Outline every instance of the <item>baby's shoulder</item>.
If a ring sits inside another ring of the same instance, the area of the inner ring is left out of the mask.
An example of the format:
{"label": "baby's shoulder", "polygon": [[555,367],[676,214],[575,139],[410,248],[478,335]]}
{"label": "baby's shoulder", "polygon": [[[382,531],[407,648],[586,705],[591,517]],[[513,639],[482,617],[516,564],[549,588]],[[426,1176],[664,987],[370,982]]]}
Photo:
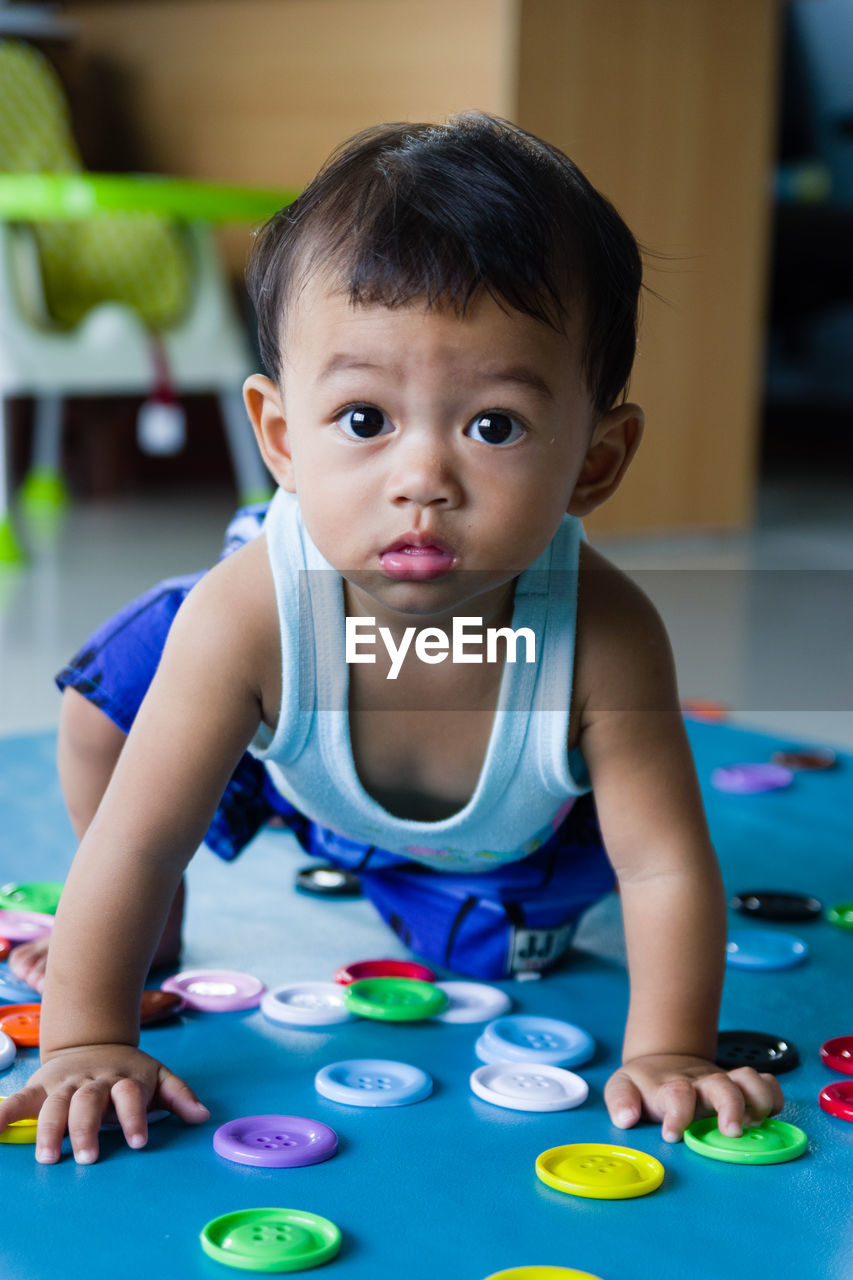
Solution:
{"label": "baby's shoulder", "polygon": [[575,668],[575,690],[580,705],[608,705],[636,709],[656,705],[656,700],[671,693],[674,680],[672,652],[665,626],[657,609],[639,585],[592,547],[583,543],[579,560],[578,611]]}

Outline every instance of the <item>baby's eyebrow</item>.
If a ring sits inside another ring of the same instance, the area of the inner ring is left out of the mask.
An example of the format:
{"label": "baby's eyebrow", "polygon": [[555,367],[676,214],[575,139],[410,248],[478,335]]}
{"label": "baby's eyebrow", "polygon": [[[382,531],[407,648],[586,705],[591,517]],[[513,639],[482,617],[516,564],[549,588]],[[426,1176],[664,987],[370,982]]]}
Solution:
{"label": "baby's eyebrow", "polygon": [[[482,384],[493,383],[506,383],[521,387],[532,392],[544,400],[553,401],[554,397],[553,391],[544,378],[537,372],[525,366],[513,366],[506,368],[502,367],[474,371],[472,380]],[[353,354],[337,353],[330,357],[320,371],[318,381],[322,382],[332,378],[339,373],[355,371],[390,372],[385,365]]]}

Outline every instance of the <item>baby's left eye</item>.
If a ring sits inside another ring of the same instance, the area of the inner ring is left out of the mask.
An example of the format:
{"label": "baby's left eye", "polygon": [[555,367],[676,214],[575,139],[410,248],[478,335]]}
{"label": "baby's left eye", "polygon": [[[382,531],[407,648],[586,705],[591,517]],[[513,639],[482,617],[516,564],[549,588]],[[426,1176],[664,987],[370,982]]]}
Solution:
{"label": "baby's left eye", "polygon": [[505,413],[488,411],[479,415],[466,427],[466,434],[481,442],[493,445],[504,445],[513,443],[524,434],[524,428],[516,419]]}

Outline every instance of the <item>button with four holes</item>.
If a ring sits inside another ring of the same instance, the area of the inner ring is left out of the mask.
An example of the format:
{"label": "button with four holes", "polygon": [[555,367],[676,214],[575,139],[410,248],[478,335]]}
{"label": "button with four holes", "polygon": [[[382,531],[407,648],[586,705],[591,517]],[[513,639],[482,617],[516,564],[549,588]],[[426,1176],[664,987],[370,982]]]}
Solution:
{"label": "button with four holes", "polygon": [[319,1266],[335,1257],[340,1247],[341,1236],[339,1228],[329,1220],[309,1212],[282,1208],[242,1209],[220,1216],[205,1225],[200,1236],[203,1251],[218,1262],[240,1269],[266,1273],[299,1271]]}
{"label": "button with four holes", "polygon": [[401,978],[412,979],[431,983],[435,981],[435,975],[431,969],[414,961],[393,959],[377,959],[361,961],[339,967],[333,976],[336,983],[347,985],[364,979],[377,978]]}
{"label": "button with four holes", "polygon": [[431,1017],[445,1009],[449,1002],[449,997],[432,983],[410,978],[378,977],[358,980],[343,987],[345,1007],[352,1013],[363,1017],[392,1022],[415,1021]]}
{"label": "button with four holes", "polygon": [[715,1057],[716,1064],[727,1071],[744,1066],[753,1067],[756,1071],[779,1075],[798,1067],[800,1060],[798,1050],[789,1040],[771,1034],[758,1031],[733,1031],[719,1032]]}
{"label": "button with four holes", "polygon": [[494,1020],[487,1025],[475,1046],[476,1053],[482,1062],[515,1061],[545,1063],[556,1066],[573,1066],[589,1060],[594,1055],[595,1047],[593,1038],[581,1028],[560,1020],[545,1017],[522,1015],[509,1015]]}
{"label": "button with four holes", "polygon": [[331,1064],[318,1071],[315,1077],[315,1089],[323,1096],[331,1100],[349,1105],[369,1107],[387,1107],[409,1105],[425,1099],[432,1092],[433,1084],[431,1077],[418,1067],[396,1061],[376,1059],[352,1059]]}
{"label": "button with four holes", "polygon": [[0,887],[0,908],[55,915],[57,909],[61,893],[64,886],[62,882],[40,881],[24,883],[11,882]]}
{"label": "button with four holes", "polygon": [[41,1005],[37,1003],[0,1005],[0,1031],[4,1032],[20,1047],[37,1047],[39,1043],[40,1013]]}
{"label": "button with four holes", "polygon": [[826,913],[826,919],[831,923],[847,930],[853,930],[853,902],[848,901],[846,902],[838,903],[829,908]]}
{"label": "button with four holes", "polygon": [[236,971],[204,969],[181,972],[165,980],[160,986],[163,991],[175,993],[181,996],[187,1006],[198,1010],[210,1012],[223,1012],[247,1009],[257,1007],[266,988],[263,982],[251,975]]}
{"label": "button with four holes", "polygon": [[759,764],[738,764],[714,769],[711,774],[711,783],[714,788],[722,792],[745,795],[761,793],[785,788],[791,785],[794,776],[792,770],[776,764]]}
{"label": "button with four holes", "polygon": [[536,1161],[536,1173],[540,1180],[556,1190],[577,1196],[600,1199],[629,1199],[649,1194],[659,1187],[664,1177],[664,1167],[658,1160],[644,1152],[628,1148],[592,1143],[579,1143],[555,1147],[541,1153]]}
{"label": "button with four holes", "polygon": [[731,967],[755,970],[774,971],[793,967],[804,961],[808,954],[808,948],[803,940],[791,934],[757,929],[733,931],[729,935],[726,951],[726,963]]}
{"label": "button with four holes", "polygon": [[213,1147],[218,1154],[232,1161],[257,1167],[276,1168],[301,1167],[320,1163],[332,1157],[337,1152],[338,1138],[334,1130],[319,1122],[297,1116],[270,1114],[245,1117],[233,1120],[219,1127],[214,1134]]}
{"label": "button with four holes", "polygon": [[803,1130],[789,1123],[773,1118],[765,1119],[761,1124],[745,1127],[741,1136],[731,1137],[720,1133],[716,1115],[692,1123],[684,1132],[684,1142],[690,1150],[708,1158],[732,1163],[762,1165],[786,1162],[797,1158],[807,1150],[808,1140]]}
{"label": "button with four holes", "polygon": [[588,1085],[581,1077],[563,1068],[543,1064],[500,1062],[485,1065],[475,1070],[470,1077],[470,1086],[473,1092],[484,1101],[508,1109],[533,1112],[554,1112],[573,1108],[582,1104],[588,1096]]}
{"label": "button with four holes", "polygon": [[[0,1134],[0,1143],[13,1144],[34,1144],[36,1141],[38,1121],[36,1117],[28,1117],[9,1123]],[[0,1097],[0,1102],[4,1101],[5,1097]]]}
{"label": "button with four holes", "polygon": [[339,983],[311,981],[286,984],[264,994],[261,1003],[261,1012],[271,1021],[282,1024],[310,1027],[326,1026],[353,1020],[353,1016],[345,1006],[343,992]]}

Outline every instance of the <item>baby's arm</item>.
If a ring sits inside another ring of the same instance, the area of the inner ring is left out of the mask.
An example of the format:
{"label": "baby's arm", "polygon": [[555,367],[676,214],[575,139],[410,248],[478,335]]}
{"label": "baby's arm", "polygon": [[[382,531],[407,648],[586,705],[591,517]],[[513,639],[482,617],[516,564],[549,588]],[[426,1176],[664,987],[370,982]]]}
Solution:
{"label": "baby's arm", "polygon": [[623,1065],[606,1084],[605,1099],[612,1121],[623,1128],[635,1124],[643,1113],[662,1122],[663,1138],[676,1142],[695,1115],[718,1113],[721,1131],[737,1136],[745,1119],[759,1120],[782,1108],[783,1098],[776,1078],[745,1067],[726,1073],[713,1064],[725,961],[726,909],[720,873],[707,828],[701,798],[680,709],[669,642],[657,612],[630,581],[589,550],[581,580],[583,628],[579,633],[576,684],[580,677],[579,744],[590,773],[604,841],[619,882],[631,984],[631,997],[623,1049]]}
{"label": "baby's arm", "polygon": [[97,1130],[111,1103],[130,1146],[143,1146],[146,1139],[146,1110],[150,1102],[164,1104],[190,1122],[204,1120],[208,1113],[186,1084],[138,1049],[139,1001],[147,970],[184,868],[200,842],[233,769],[262,717],[262,694],[258,676],[278,635],[270,643],[264,562],[253,546],[225,561],[193,590],[176,618],[159,669],[125,745],[99,810],[82,842],[68,878],[52,938],[41,1024],[41,1066],[25,1088],[0,1105],[0,1128],[20,1117],[38,1114],[37,1159],[56,1161],[66,1126],[79,1161],[97,1158]]}

